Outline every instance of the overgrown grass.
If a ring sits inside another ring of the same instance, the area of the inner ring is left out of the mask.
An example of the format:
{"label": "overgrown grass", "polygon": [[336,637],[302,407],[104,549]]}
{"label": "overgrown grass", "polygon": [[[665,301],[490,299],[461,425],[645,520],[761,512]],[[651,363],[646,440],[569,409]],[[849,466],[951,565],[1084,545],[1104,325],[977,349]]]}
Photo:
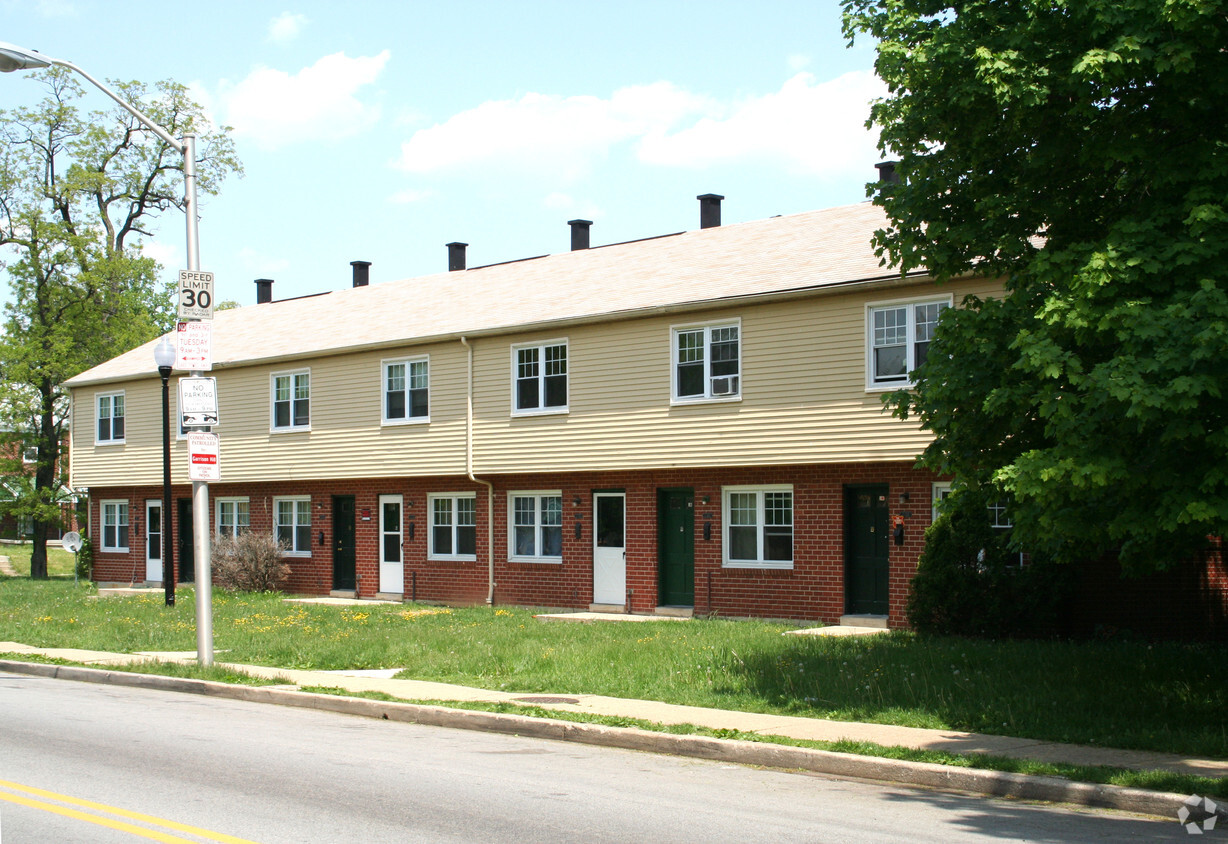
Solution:
{"label": "overgrown grass", "polygon": [[[589,693],[739,710],[960,730],[1228,759],[1228,675],[1222,669],[1222,648],[1212,645],[1124,642],[989,642],[949,638],[923,639],[907,633],[841,638],[781,636],[791,625],[767,622],[696,619],[688,622],[574,624],[537,622],[529,610],[514,608],[452,609],[409,604],[345,606],[285,603],[280,596],[214,593],[215,648],[230,662],[308,669],[404,668],[402,676],[520,692]],[[109,651],[195,650],[194,595],[181,589],[176,607],[165,608],[161,596],[97,599],[89,586],[0,578],[0,639],[44,647],[79,647]]]}
{"label": "overgrown grass", "polygon": [[[54,578],[67,578],[71,580],[74,574],[74,554],[58,547],[48,547],[48,576]],[[0,544],[0,555],[8,556],[13,567],[19,576],[29,577],[30,571],[30,560],[33,548],[30,543],[23,544]]]}

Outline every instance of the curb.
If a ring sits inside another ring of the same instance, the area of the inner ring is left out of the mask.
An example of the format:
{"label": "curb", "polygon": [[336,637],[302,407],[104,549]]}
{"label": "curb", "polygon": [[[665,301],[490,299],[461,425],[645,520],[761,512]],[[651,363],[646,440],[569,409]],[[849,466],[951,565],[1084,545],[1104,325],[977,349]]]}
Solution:
{"label": "curb", "polygon": [[640,729],[587,724],[543,718],[319,694],[273,687],[245,686],[193,679],[110,671],[102,669],[0,660],[0,670],[42,677],[186,693],[258,703],[266,703],[431,726],[482,731],[766,767],[799,770],[835,776],[1026,800],[1105,808],[1175,819],[1187,796],[1112,785],[1075,782],[1056,777],[963,768],[732,739],[660,733]]}

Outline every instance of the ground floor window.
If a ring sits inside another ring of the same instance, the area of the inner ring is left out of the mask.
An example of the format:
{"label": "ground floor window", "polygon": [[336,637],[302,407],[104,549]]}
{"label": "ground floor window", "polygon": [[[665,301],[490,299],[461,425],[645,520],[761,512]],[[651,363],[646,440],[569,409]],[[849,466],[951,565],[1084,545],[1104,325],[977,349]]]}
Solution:
{"label": "ground floor window", "polygon": [[127,501],[103,501],[101,505],[103,530],[102,535],[102,550],[109,552],[128,552],[129,516],[129,506]]}
{"label": "ground floor window", "polygon": [[428,496],[432,522],[431,526],[429,555],[433,559],[455,559],[476,560],[476,496],[472,494],[436,494]]}
{"label": "ground floor window", "polygon": [[250,505],[247,498],[219,498],[216,503],[216,527],[217,533],[223,536],[235,537],[250,530]]}
{"label": "ground floor window", "polygon": [[311,501],[309,496],[287,498],[274,498],[274,528],[277,539],[287,545],[287,554],[305,556],[310,555],[311,543],[311,514],[310,509]]}
{"label": "ground floor window", "polygon": [[791,485],[757,487],[745,486],[723,487],[723,522],[725,527],[723,565],[734,567],[791,568],[793,563],[793,493]]}
{"label": "ground floor window", "polygon": [[562,556],[562,497],[560,492],[514,492],[509,494],[511,528],[509,532],[511,547],[510,552],[513,560],[559,562]]}

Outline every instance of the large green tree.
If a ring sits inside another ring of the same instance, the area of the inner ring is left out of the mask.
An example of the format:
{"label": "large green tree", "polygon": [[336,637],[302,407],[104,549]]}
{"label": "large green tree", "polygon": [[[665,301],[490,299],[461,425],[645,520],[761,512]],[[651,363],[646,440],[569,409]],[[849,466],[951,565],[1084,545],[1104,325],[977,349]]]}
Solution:
{"label": "large green tree", "polygon": [[[168,330],[173,316],[170,284],[159,280],[159,266],[141,250],[150,223],[159,213],[184,207],[182,156],[121,108],[83,112],[76,103],[88,94],[102,101],[101,91],[83,89],[69,69],[53,68],[30,75],[45,85],[46,95],[33,107],[0,111],[0,260],[10,288],[0,346],[0,435],[8,444],[0,470],[14,498],[5,504],[8,512],[33,522],[32,577],[46,577],[46,540],[50,526],[58,522],[66,488],[66,463],[61,452],[69,419],[68,399],[61,386],[64,380]],[[110,82],[112,89],[178,138],[187,131],[198,133],[198,192],[213,195],[229,173],[242,172],[226,127],[214,128],[182,84],[161,81],[151,91],[138,82]]]}
{"label": "large green tree", "polygon": [[1228,529],[1228,113],[1228,0],[844,0],[846,36],[870,35],[878,41],[876,67],[890,93],[871,108],[883,152],[899,158],[900,183],[871,189],[892,222],[875,236],[880,255],[903,271],[927,267],[939,281],[970,273],[1004,278],[1009,296],[945,312],[926,362],[915,374],[916,389],[889,397],[898,416],[916,415],[936,437],[921,460],[961,484],[1011,501],[1018,543],[1070,560],[1112,552],[1137,571],[1158,567],[1196,551]]}

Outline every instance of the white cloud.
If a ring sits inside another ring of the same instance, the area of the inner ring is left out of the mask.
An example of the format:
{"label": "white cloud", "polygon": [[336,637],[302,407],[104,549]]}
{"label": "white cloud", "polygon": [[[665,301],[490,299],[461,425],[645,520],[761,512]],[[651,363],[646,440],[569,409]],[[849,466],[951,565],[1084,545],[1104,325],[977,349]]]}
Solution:
{"label": "white cloud", "polygon": [[[875,136],[864,127],[871,99],[885,95],[885,88],[872,72],[853,72],[823,83],[807,72],[798,72],[776,92],[723,103],[664,82],[621,89],[608,98],[529,93],[516,100],[490,101],[415,133],[403,145],[394,166],[410,173],[450,172],[463,168],[497,167],[527,173],[557,174],[556,186],[581,176],[619,145],[628,145],[642,162],[665,167],[696,169],[731,163],[768,163],[794,173],[829,175],[845,170],[853,162],[876,159]],[[547,198],[547,203],[561,202],[561,194]],[[794,63],[804,63],[805,57],[793,57]]]}
{"label": "white cloud", "polygon": [[699,168],[736,161],[767,161],[779,163],[788,171],[816,175],[833,175],[847,168],[851,161],[876,160],[875,135],[864,127],[871,100],[886,94],[885,86],[869,71],[849,73],[827,82],[818,83],[811,73],[799,73],[787,81],[778,92],[735,103],[723,117],[704,117],[691,126],[673,133],[657,133],[646,136],[638,147],[641,160],[661,166]]}
{"label": "white cloud", "polygon": [[795,73],[810,65],[811,59],[809,56],[801,54],[793,54],[787,57],[788,67]]}
{"label": "white cloud", "polygon": [[379,120],[380,106],[361,101],[358,94],[377,80],[390,57],[390,52],[386,50],[374,56],[350,58],[343,53],[328,55],[294,75],[267,67],[259,67],[238,83],[223,82],[217,98],[226,124],[233,126],[237,137],[250,138],[265,149],[274,149],[299,141],[335,140],[360,134]]}
{"label": "white cloud", "polygon": [[285,44],[297,39],[302,29],[309,21],[307,17],[301,14],[295,14],[287,11],[270,21],[267,36],[268,40],[280,44]]}
{"label": "white cloud", "polygon": [[569,178],[584,174],[592,161],[605,155],[614,145],[653,132],[664,132],[688,116],[711,109],[709,101],[663,81],[649,85],[619,89],[608,100],[593,96],[564,97],[530,92],[517,100],[490,101],[452,117],[442,123],[416,132],[405,142],[395,166],[408,172],[421,173],[448,170],[477,164],[512,165],[518,168],[558,172]]}

